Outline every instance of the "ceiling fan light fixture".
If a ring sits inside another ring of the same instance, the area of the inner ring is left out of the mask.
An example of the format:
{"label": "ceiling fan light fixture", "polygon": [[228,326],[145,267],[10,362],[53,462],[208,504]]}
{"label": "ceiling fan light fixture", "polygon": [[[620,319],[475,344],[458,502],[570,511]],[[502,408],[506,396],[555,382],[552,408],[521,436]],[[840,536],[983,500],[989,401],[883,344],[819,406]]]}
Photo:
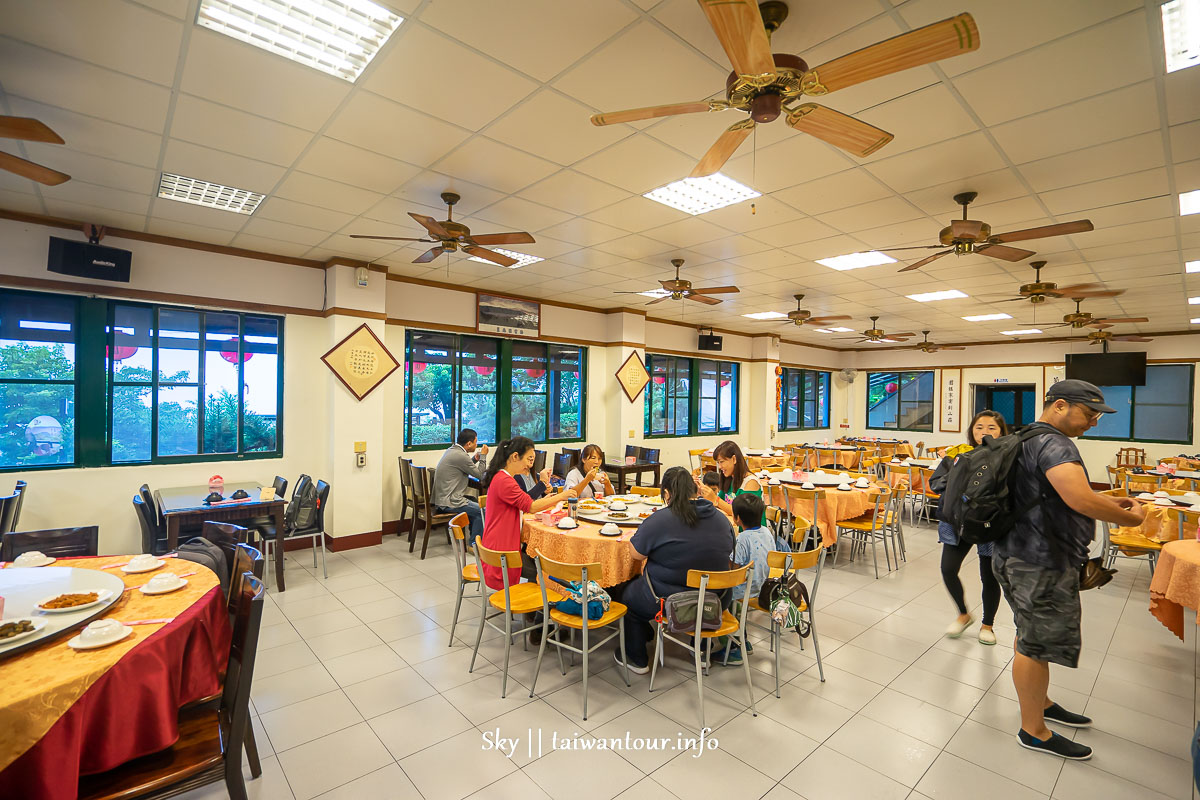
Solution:
{"label": "ceiling fan light fixture", "polygon": [[1193,214],[1200,213],[1200,189],[1179,194],[1180,215],[1185,216]]}
{"label": "ceiling fan light fixture", "polygon": [[353,83],[405,19],[370,0],[201,0],[197,14],[196,24]]}
{"label": "ceiling fan light fixture", "polygon": [[759,320],[764,320],[787,319],[788,315],[787,313],[775,311],[764,311],[744,314],[740,316],[752,319]]}
{"label": "ceiling fan light fixture", "polygon": [[762,196],[759,192],[719,173],[707,176],[698,178],[686,178],[655,189],[642,195],[646,198],[695,216]]}
{"label": "ceiling fan light fixture", "polygon": [[[496,247],[492,247],[488,249],[516,260],[517,263],[506,267],[510,269],[515,269],[545,260],[543,258],[523,253],[520,253]],[[472,256],[468,260],[497,266],[495,263],[483,258]]]}
{"label": "ceiling fan light fixture", "polygon": [[1001,335],[1010,336],[1016,336],[1038,334],[1042,333],[1042,330],[1030,328],[1030,329],[1013,330],[1003,331],[1000,332]]}
{"label": "ceiling fan light fixture", "polygon": [[896,259],[876,250],[864,252],[852,253],[824,259],[819,259],[815,262],[839,271],[844,271],[891,263],[896,263]]}
{"label": "ceiling fan light fixture", "polygon": [[966,321],[975,322],[993,321],[1012,318],[1012,316],[1004,313],[997,313],[995,314],[991,314],[968,316],[963,316],[962,319]]}
{"label": "ceiling fan light fixture", "polygon": [[958,290],[944,290],[932,292],[922,293],[905,296],[909,299],[919,302],[929,302],[953,299],[967,298],[968,295]]}
{"label": "ceiling fan light fixture", "polygon": [[1200,0],[1172,0],[1161,5],[1166,63],[1166,73],[1170,73],[1200,64]]}
{"label": "ceiling fan light fixture", "polygon": [[164,172],[161,176],[158,197],[246,215],[252,215],[266,195],[260,193]]}

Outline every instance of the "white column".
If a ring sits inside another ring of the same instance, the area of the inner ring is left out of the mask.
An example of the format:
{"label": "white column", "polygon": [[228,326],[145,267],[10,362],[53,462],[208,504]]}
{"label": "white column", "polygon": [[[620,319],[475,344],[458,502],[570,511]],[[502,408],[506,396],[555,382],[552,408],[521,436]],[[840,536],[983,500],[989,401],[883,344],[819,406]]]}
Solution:
{"label": "white column", "polygon": [[607,339],[611,344],[605,348],[606,362],[602,384],[593,386],[593,391],[600,389],[593,397],[598,398],[604,407],[606,423],[602,445],[610,460],[621,460],[627,444],[644,445],[644,424],[645,390],[631,403],[614,375],[631,353],[635,352],[645,362],[645,316],[624,312],[607,315]]}
{"label": "white column", "polygon": [[776,405],[776,368],[780,365],[779,338],[772,336],[759,336],[752,340],[751,362],[745,365],[746,373],[742,379],[748,390],[742,396],[747,402],[746,426],[740,438],[751,448],[759,449],[771,446],[776,432],[778,417]]}

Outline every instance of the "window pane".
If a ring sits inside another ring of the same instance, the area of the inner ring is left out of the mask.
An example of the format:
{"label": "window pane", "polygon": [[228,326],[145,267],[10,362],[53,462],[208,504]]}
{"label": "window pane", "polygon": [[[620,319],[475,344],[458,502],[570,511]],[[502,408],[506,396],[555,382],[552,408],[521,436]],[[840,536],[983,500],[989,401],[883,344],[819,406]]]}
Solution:
{"label": "window pane", "polygon": [[493,444],[497,442],[496,428],[496,414],[497,410],[495,394],[470,393],[463,393],[461,397],[462,427],[475,430],[480,444]]}
{"label": "window pane", "polygon": [[512,399],[511,436],[525,436],[537,442],[546,440],[546,411],[545,407],[546,399],[544,394],[513,394]]}
{"label": "window pane", "polygon": [[239,354],[239,318],[235,314],[205,313],[204,362],[204,453],[226,453],[237,452],[239,404],[239,361],[246,357],[253,357],[251,353]]}
{"label": "window pane", "polygon": [[74,380],[76,302],[73,298],[46,297],[16,293],[4,293],[0,298],[0,378],[52,380]]}
{"label": "window pane", "polygon": [[[19,384],[0,382],[0,467],[15,467],[54,464],[69,464],[74,462],[74,384]],[[33,350],[42,350],[41,346],[35,346]],[[4,357],[12,355],[5,351]]]}
{"label": "window pane", "polygon": [[512,392],[517,393],[544,393],[546,389],[547,359],[544,344],[530,342],[514,342],[512,346]]}
{"label": "window pane", "polygon": [[830,395],[830,373],[822,372],[819,384],[818,403],[818,413],[819,427],[827,429],[830,425],[829,415]]}
{"label": "window pane", "polygon": [[245,452],[274,451],[278,449],[279,377],[280,362],[279,333],[279,319],[246,316],[243,320],[244,333],[242,374],[244,410],[242,428],[242,447]]}
{"label": "window pane", "polygon": [[[460,344],[461,387],[463,391],[480,391],[497,392],[499,375],[496,368],[499,362],[498,351],[498,344],[496,340],[471,337],[462,337]],[[445,337],[452,341],[454,337]]]}
{"label": "window pane", "polygon": [[548,349],[550,357],[550,404],[549,437],[557,439],[578,439],[583,437],[583,428],[581,424],[583,392],[582,376],[583,362],[583,349],[549,344]]}
{"label": "window pane", "polygon": [[715,432],[717,429],[716,421],[717,415],[717,400],[714,398],[708,398],[700,397],[699,403],[698,432]]}
{"label": "window pane", "polygon": [[[454,368],[456,338],[451,334],[410,332],[406,376],[410,388],[405,397],[411,402],[406,411],[409,444],[416,445],[442,443],[448,444],[453,441],[454,405]],[[491,377],[493,388],[496,379]]]}
{"label": "window pane", "polygon": [[111,456],[113,463],[148,461],[151,459],[151,405],[152,389],[148,386],[115,386],[113,390],[112,425],[112,447]]}
{"label": "window pane", "polygon": [[[113,379],[117,382],[137,382],[148,383],[152,381],[153,358],[152,335],[154,309],[149,307],[116,305],[113,310],[112,344],[108,349],[109,358],[113,363]],[[147,428],[146,437],[150,436]]]}
{"label": "window pane", "polygon": [[734,431],[737,427],[737,365],[727,362],[722,365],[721,375],[718,381],[720,426],[720,430],[727,431]]}
{"label": "window pane", "polygon": [[166,383],[198,383],[199,360],[200,313],[164,308],[159,310],[159,381]]}
{"label": "window pane", "polygon": [[709,360],[697,360],[696,365],[699,382],[699,404],[697,420],[697,432],[703,433],[710,432],[716,432],[719,428],[717,396],[719,375],[717,362]]}
{"label": "window pane", "polygon": [[1145,404],[1140,401],[1140,391],[1139,389],[1133,436],[1134,440],[1144,440],[1189,443],[1188,428],[1191,409],[1186,405],[1165,405]]}
{"label": "window pane", "polygon": [[1146,385],[1134,388],[1134,425],[1133,438],[1137,440],[1153,440],[1190,443],[1189,426],[1192,409],[1188,401],[1191,395],[1192,368],[1187,365],[1152,365],[1147,368]]}
{"label": "window pane", "polygon": [[158,456],[193,455],[197,453],[198,414],[197,409],[198,387],[160,387],[158,391]]}
{"label": "window pane", "polygon": [[879,428],[896,427],[899,399],[898,373],[882,372],[884,373],[869,373],[868,378],[868,391],[867,395],[868,423],[868,428]]}

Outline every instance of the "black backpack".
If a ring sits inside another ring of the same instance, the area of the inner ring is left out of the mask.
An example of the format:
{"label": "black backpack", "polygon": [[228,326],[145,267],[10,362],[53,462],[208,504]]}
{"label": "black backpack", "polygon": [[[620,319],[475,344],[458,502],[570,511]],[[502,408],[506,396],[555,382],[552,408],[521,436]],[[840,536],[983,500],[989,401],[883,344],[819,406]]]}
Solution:
{"label": "black backpack", "polygon": [[1040,425],[997,438],[985,437],[982,444],[959,456],[949,468],[942,500],[941,519],[951,524],[961,543],[976,544],[994,542],[1005,537],[1018,519],[1041,501],[1041,494],[1022,507],[1014,507],[1012,484],[1016,463],[1025,442],[1040,435],[1059,432],[1050,426]]}
{"label": "black backpack", "polygon": [[285,525],[288,530],[305,530],[315,526],[317,518],[318,496],[315,484],[311,479],[303,481],[303,475],[285,511]]}
{"label": "black backpack", "polygon": [[195,537],[177,547],[178,558],[188,560],[207,567],[217,575],[223,593],[228,594],[229,567],[225,552],[216,544],[202,537]]}

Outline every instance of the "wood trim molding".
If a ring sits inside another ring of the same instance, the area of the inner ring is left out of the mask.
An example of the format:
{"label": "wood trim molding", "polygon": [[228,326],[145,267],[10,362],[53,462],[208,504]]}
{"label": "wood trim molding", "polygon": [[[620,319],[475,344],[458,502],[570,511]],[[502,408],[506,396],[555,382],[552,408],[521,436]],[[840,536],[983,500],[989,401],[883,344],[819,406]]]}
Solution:
{"label": "wood trim molding", "polygon": [[[1057,336],[1048,338],[1008,340],[1000,341],[981,341],[947,342],[946,345],[961,346],[990,346],[1013,345],[1027,345],[1066,342],[1074,342],[1087,341],[1078,336]],[[1186,336],[1190,335],[1200,337],[1200,330],[1179,330],[1177,331],[1164,331],[1144,333],[1139,335],[1149,337]],[[840,352],[892,352],[908,348],[844,348]]]}
{"label": "wood trim molding", "polygon": [[385,312],[376,312],[340,307],[332,307],[319,314],[326,318],[336,315],[383,321],[388,320]]}
{"label": "wood trim molding", "polygon": [[323,266],[327,269],[339,266],[345,266],[355,268],[364,267],[373,272],[387,274],[389,273],[388,267],[370,262],[338,256],[335,256],[325,261]]}
{"label": "wood trim molding", "polygon": [[460,333],[476,333],[475,329],[471,327],[430,322],[386,317],[386,324],[391,325],[403,326],[407,328],[414,328],[424,330],[431,330]]}
{"label": "wood trim molding", "polygon": [[[325,546],[328,551],[337,553],[381,544],[384,530],[380,530],[342,536],[333,536],[328,533],[324,534]],[[284,539],[284,552],[310,549],[313,545],[313,540],[309,538],[303,539]],[[383,523],[386,529],[387,523]]]}

